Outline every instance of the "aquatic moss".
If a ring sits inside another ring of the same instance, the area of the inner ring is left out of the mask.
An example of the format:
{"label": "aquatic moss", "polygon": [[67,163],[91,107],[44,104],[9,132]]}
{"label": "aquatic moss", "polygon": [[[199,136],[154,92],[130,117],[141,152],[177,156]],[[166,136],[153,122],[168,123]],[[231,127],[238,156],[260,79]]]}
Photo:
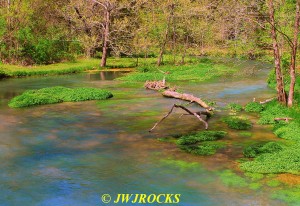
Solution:
{"label": "aquatic moss", "polygon": [[245,157],[252,158],[256,157],[259,155],[266,153],[272,153],[277,152],[282,150],[283,148],[280,143],[274,142],[269,142],[267,143],[257,143],[253,145],[248,146],[244,149],[243,153]]}
{"label": "aquatic moss", "polygon": [[230,187],[247,187],[248,185],[247,181],[243,178],[233,172],[234,171],[228,170],[223,170],[219,175],[219,177],[223,184]]}
{"label": "aquatic moss", "polygon": [[45,88],[37,90],[30,90],[26,91],[22,94],[13,98],[9,103],[9,107],[14,108],[19,108],[40,105],[51,104],[65,102],[74,102],[92,100],[102,100],[110,98],[113,96],[111,92],[105,90],[94,88],[74,88],[74,89],[63,87],[58,86],[54,87]]}
{"label": "aquatic moss", "polygon": [[197,144],[195,143],[206,141],[212,141],[220,139],[226,136],[227,134],[226,132],[222,131],[203,131],[193,134],[180,137],[177,141],[177,144],[180,145]]}
{"label": "aquatic moss", "polygon": [[223,121],[227,124],[229,128],[233,129],[242,130],[246,130],[251,128],[252,126],[252,124],[249,119],[243,117],[233,116],[228,116],[230,117],[223,118]]}
{"label": "aquatic moss", "polygon": [[202,142],[201,144],[195,145],[181,145],[178,147],[182,150],[192,154],[204,156],[216,154],[217,150],[225,147],[225,143],[223,142]]}
{"label": "aquatic moss", "polygon": [[296,143],[290,146],[286,146],[282,149],[276,152],[270,153],[265,153],[257,156],[253,161],[245,162],[240,164],[240,168],[245,171],[248,172],[260,173],[265,174],[272,173],[276,174],[281,173],[285,173],[298,174],[300,170],[300,143]]}
{"label": "aquatic moss", "polygon": [[189,135],[181,136],[176,142],[176,143],[180,149],[189,153],[197,155],[211,155],[215,154],[218,149],[225,147],[225,143],[221,142],[217,142],[214,140],[219,140],[227,135],[227,133],[223,131],[202,131],[197,133]]}
{"label": "aquatic moss", "polygon": [[263,105],[257,102],[249,102],[245,107],[245,111],[248,112],[256,112],[258,113],[263,111],[264,107]]}
{"label": "aquatic moss", "polygon": [[243,106],[239,104],[235,103],[230,103],[225,107],[227,108],[231,110],[231,111],[235,111],[238,112],[243,110]]}
{"label": "aquatic moss", "polygon": [[245,175],[245,176],[250,178],[250,179],[254,181],[263,179],[264,177],[264,175],[259,173],[255,173],[247,172],[243,174]]}

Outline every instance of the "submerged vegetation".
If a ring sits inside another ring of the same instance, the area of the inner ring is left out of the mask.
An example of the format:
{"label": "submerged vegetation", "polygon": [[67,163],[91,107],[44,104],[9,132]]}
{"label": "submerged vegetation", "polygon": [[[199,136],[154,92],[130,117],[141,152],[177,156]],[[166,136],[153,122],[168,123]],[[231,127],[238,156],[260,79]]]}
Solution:
{"label": "submerged vegetation", "polygon": [[228,116],[230,117],[226,117],[222,120],[228,125],[229,128],[239,130],[246,130],[251,128],[252,126],[252,124],[250,120],[245,117],[233,116]]}
{"label": "submerged vegetation", "polygon": [[239,104],[235,103],[229,103],[227,106],[227,108],[231,110],[231,111],[238,112],[243,110],[243,106]]}
{"label": "submerged vegetation", "polygon": [[248,112],[261,112],[264,108],[265,107],[261,104],[257,102],[252,102],[248,103],[245,107],[245,111]]}
{"label": "submerged vegetation", "polygon": [[[300,170],[300,113],[299,108],[296,104],[294,107],[288,108],[279,103],[275,100],[267,103],[262,107],[257,104],[250,108],[256,108],[251,110],[252,111],[259,112],[260,116],[258,123],[263,124],[268,124],[273,126],[273,132],[279,137],[288,141],[284,144],[276,142],[271,142],[264,144],[258,144],[247,147],[244,151],[244,156],[254,158],[254,160],[242,163],[240,166],[242,170],[247,171],[261,173],[287,173],[298,174]],[[283,120],[276,120],[276,118],[291,118],[287,121]],[[250,105],[254,105],[253,103]]]}
{"label": "submerged vegetation", "polygon": [[227,134],[226,132],[222,131],[202,131],[197,133],[180,137],[176,142],[176,143],[180,149],[189,153],[199,155],[211,155],[215,154],[218,149],[223,148],[225,147],[225,143],[216,141],[217,140],[224,138]]}
{"label": "submerged vegetation", "polygon": [[26,91],[22,94],[13,98],[9,103],[9,107],[14,108],[19,108],[40,105],[51,104],[65,102],[75,102],[91,100],[103,100],[113,97],[112,93],[106,90],[99,89],[95,88],[74,88],[74,89],[63,87],[58,86],[54,87],[45,88],[37,90],[30,90]]}

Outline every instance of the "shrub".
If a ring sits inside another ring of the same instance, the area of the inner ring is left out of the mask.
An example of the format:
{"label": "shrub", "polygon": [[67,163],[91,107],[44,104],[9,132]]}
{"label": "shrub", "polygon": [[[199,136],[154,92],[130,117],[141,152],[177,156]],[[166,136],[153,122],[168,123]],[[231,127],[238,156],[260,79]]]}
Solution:
{"label": "shrub", "polygon": [[229,128],[233,129],[242,130],[250,129],[252,126],[252,125],[249,119],[241,117],[233,116],[229,116],[231,117],[227,117],[222,120],[227,124]]}
{"label": "shrub", "polygon": [[58,87],[53,87],[45,88],[38,90],[29,90],[20,95],[13,98],[9,103],[9,107],[13,108],[17,108],[33,106],[38,105],[51,104],[65,102],[73,102],[91,100],[102,100],[110,98],[114,96],[108,91],[95,88],[78,88],[72,89],[64,87],[56,86]]}

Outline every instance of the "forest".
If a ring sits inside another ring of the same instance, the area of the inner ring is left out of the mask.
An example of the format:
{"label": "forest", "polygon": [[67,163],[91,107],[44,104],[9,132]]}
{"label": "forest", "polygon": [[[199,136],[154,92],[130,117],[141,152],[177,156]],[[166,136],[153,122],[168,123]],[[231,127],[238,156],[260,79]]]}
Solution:
{"label": "forest", "polygon": [[177,194],[176,201],[181,205],[241,205],[300,205],[300,55],[299,50],[300,0],[0,0],[0,121],[0,161],[5,162],[0,170],[3,175],[0,179],[1,201],[6,205],[15,205],[25,201],[25,205],[94,205],[102,202],[107,204],[123,194],[153,194],[153,190],[158,191],[153,201],[139,199],[140,203],[158,204],[156,197],[161,193]]}

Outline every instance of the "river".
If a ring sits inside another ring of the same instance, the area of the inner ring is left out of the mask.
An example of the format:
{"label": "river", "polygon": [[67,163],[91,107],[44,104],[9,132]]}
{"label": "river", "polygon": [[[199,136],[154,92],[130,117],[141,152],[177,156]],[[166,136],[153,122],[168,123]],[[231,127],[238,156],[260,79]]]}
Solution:
{"label": "river", "polygon": [[[276,140],[270,128],[257,125],[251,130],[252,136],[247,138],[227,128],[219,119],[228,114],[221,108],[229,102],[245,104],[253,99],[266,99],[274,96],[274,91],[267,87],[266,80],[271,65],[250,61],[244,61],[240,65],[244,72],[253,69],[253,74],[230,76],[207,83],[174,82],[181,90],[203,98],[216,101],[218,108],[215,116],[209,121],[210,129],[221,129],[230,133],[223,141],[227,143],[227,147],[213,156],[205,157],[191,155],[179,150],[174,143],[161,141],[157,139],[204,129],[202,124],[193,118],[187,116],[179,118],[181,111],[178,111],[156,128],[152,134],[147,131],[170,109],[171,105],[180,101],[179,100],[164,98],[158,92],[148,91],[143,88],[120,87],[121,83],[112,79],[124,74],[117,72],[113,73],[77,74],[71,75],[0,80],[0,87],[0,171],[0,205],[25,205],[57,206],[113,205],[113,203],[104,204],[101,198],[103,194],[109,194],[114,200],[119,193],[142,194],[180,194],[180,201],[177,205],[276,205],[286,205],[282,202],[271,199],[269,190],[263,187],[257,190],[225,184],[221,177],[229,168],[241,176],[235,159],[242,158],[243,146],[257,141]],[[94,101],[74,103],[66,103],[19,109],[11,109],[6,105],[10,99],[28,89],[36,89],[57,85],[69,87],[87,87],[106,88],[116,94],[114,98],[103,104]],[[253,114],[249,116],[254,123],[257,117]],[[197,109],[194,105],[191,109]]]}

